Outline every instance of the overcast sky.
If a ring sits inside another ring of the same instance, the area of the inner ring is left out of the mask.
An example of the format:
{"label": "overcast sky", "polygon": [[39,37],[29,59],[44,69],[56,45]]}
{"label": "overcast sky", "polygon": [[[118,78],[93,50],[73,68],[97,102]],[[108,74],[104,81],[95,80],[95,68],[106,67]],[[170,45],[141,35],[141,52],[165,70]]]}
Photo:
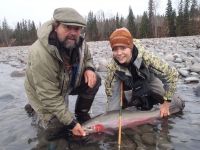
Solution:
{"label": "overcast sky", "polygon": [[[4,18],[5,17],[8,22],[9,26],[15,26],[17,22],[23,20],[21,19],[29,20],[27,19],[33,20],[37,25],[40,21],[42,23],[48,20],[52,19],[52,15],[55,8],[62,7],[70,7],[74,8],[85,17],[87,16],[89,11],[93,11],[95,13],[100,12],[98,11],[102,10],[106,13],[106,17],[112,16],[116,15],[117,11],[121,16],[127,17],[128,13],[128,9],[130,5],[132,9],[135,16],[138,15],[142,15],[144,11],[148,11],[148,1],[150,0],[0,0],[0,19],[1,23]],[[159,14],[164,14],[167,4],[167,0],[157,0],[158,2],[157,11],[158,9]],[[177,9],[177,4],[179,0],[172,0],[173,4],[173,7]]]}

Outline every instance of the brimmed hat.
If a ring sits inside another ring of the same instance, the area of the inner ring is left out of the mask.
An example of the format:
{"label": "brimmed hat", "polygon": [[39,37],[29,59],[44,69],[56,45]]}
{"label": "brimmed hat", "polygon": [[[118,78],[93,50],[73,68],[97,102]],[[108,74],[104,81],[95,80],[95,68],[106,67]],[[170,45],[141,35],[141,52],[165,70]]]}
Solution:
{"label": "brimmed hat", "polygon": [[84,27],[86,26],[86,22],[85,20],[75,9],[71,8],[58,8],[54,10],[54,12],[53,16],[54,20],[61,22],[64,24],[68,25],[79,26]]}
{"label": "brimmed hat", "polygon": [[122,28],[117,29],[111,34],[109,39],[110,43],[112,49],[117,46],[123,46],[128,47],[132,49],[133,47],[133,38],[131,34],[127,28],[124,27]]}

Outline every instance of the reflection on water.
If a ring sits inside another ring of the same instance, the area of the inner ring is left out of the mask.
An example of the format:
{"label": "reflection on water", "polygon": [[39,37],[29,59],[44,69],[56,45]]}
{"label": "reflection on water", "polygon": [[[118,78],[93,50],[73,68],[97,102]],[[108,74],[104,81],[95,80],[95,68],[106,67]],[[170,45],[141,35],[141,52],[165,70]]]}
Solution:
{"label": "reflection on water", "polygon": [[[24,77],[11,77],[10,74],[18,69],[5,64],[0,64],[0,128],[0,147],[4,150],[25,150],[29,149],[50,150],[78,150],[117,150],[117,142],[118,132],[113,130],[109,131],[108,133],[92,134],[86,137],[79,138],[81,137],[66,136],[62,138],[49,141],[47,140],[43,131],[35,126],[31,125],[31,118],[24,112],[24,106],[27,102],[23,84]],[[182,150],[197,150],[200,146],[200,98],[195,96],[192,91],[194,85],[185,85],[180,82],[178,86],[178,91],[186,101],[186,106],[183,112],[172,116],[167,119],[162,119],[154,124],[144,125],[138,127],[126,128],[122,130],[122,145],[121,149],[126,150],[146,150],[144,149],[153,150],[167,150],[171,149]],[[96,97],[92,110],[93,116],[105,112],[105,104],[106,100],[103,86],[102,86]],[[70,110],[73,111],[75,101],[75,97],[70,97]]]}

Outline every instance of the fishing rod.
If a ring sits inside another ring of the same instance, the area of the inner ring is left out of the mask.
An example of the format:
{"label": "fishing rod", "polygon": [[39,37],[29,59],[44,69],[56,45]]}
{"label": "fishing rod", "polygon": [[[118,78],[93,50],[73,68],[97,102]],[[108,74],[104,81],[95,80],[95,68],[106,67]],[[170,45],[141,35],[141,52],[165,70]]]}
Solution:
{"label": "fishing rod", "polygon": [[121,82],[121,86],[120,97],[120,103],[119,118],[119,123],[118,138],[118,150],[120,150],[121,146],[121,141],[122,127],[122,113],[123,99],[123,82]]}

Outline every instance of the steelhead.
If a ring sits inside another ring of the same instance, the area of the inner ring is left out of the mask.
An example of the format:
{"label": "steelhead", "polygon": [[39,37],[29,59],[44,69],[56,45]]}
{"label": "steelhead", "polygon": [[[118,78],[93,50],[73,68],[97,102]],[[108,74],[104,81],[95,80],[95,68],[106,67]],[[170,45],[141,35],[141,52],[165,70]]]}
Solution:
{"label": "steelhead", "polygon": [[[82,124],[82,126],[86,132],[87,134],[92,133],[103,132],[107,129],[113,129],[118,128],[119,112],[119,110],[115,110],[117,111],[111,111],[97,116],[93,118]],[[154,110],[146,111],[138,111],[140,110],[134,111],[126,110],[122,110],[122,127],[130,125],[139,125],[147,123],[160,118],[160,110],[158,109]],[[171,103],[170,104],[170,114],[174,114],[183,110],[185,105],[184,101],[178,96],[174,96],[174,97]]]}

